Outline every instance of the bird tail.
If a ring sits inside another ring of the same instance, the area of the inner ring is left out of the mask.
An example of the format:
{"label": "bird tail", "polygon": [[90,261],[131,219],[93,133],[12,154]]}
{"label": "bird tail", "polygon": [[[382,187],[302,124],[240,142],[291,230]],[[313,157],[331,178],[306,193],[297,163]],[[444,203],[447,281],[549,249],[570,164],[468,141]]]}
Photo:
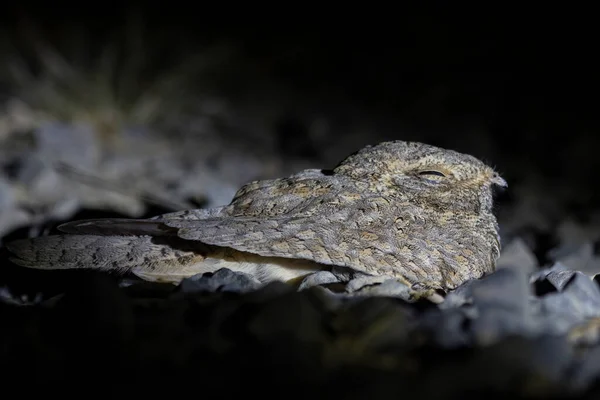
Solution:
{"label": "bird tail", "polygon": [[203,254],[175,238],[147,236],[109,236],[85,234],[52,235],[29,239],[16,240],[6,245],[7,249],[12,253],[10,260],[17,265],[29,268],[50,270],[87,268],[114,272],[119,273],[131,272],[147,280],[157,281],[178,282],[184,277],[194,274],[198,264],[205,258]]}

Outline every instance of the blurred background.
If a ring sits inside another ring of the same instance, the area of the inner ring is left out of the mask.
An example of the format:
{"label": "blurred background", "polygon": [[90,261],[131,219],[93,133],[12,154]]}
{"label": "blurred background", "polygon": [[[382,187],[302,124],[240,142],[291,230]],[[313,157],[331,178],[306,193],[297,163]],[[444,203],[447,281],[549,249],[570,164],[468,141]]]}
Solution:
{"label": "blurred background", "polygon": [[184,208],[217,206],[228,203],[238,187],[251,180],[284,176],[305,168],[329,168],[362,146],[386,140],[416,140],[469,153],[493,165],[509,181],[509,190],[498,199],[497,213],[501,224],[506,262],[527,263],[537,267],[559,259],[575,269],[597,272],[600,232],[597,186],[599,137],[598,98],[597,28],[581,15],[572,18],[543,15],[542,10],[508,9],[492,11],[437,2],[395,10],[340,7],[331,13],[307,5],[247,10],[231,5],[177,3],[138,7],[105,3],[79,9],[58,3],[35,7],[21,2],[3,9],[0,36],[0,236],[3,242],[14,238],[44,234],[66,220],[94,216],[149,216]]}

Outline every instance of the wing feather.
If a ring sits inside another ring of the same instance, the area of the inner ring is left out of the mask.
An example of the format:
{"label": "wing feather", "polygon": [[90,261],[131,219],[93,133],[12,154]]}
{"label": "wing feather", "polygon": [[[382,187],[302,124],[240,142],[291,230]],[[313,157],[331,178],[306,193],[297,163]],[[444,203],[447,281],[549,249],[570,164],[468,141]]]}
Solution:
{"label": "wing feather", "polygon": [[109,218],[103,219],[93,219],[73,221],[59,225],[57,229],[63,233],[83,235],[110,236],[176,236],[176,231],[159,221],[144,219]]}
{"label": "wing feather", "polygon": [[[314,215],[300,218],[283,216],[266,220],[256,217],[234,217],[196,221],[174,220],[163,221],[167,226],[178,229],[177,234],[182,239],[202,242],[206,244],[227,247],[268,257],[278,257],[304,259],[327,265],[339,265],[374,274],[393,274],[393,266],[399,264],[398,255],[391,250],[399,246],[391,225],[384,236],[380,225],[377,229],[369,228],[369,222],[386,223],[385,221],[375,221],[376,215],[372,213],[368,216],[357,216],[345,209],[340,208],[339,212],[328,216]],[[356,216],[356,224],[348,224],[346,220]]]}

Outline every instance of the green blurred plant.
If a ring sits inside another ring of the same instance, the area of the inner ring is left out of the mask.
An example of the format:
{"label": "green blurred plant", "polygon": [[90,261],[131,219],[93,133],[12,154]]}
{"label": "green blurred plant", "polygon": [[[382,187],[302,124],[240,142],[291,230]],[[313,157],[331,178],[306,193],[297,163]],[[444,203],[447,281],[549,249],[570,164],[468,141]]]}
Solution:
{"label": "green blurred plant", "polygon": [[229,47],[220,45],[202,49],[189,43],[183,34],[167,34],[146,29],[142,18],[134,14],[126,22],[122,28],[113,30],[99,40],[85,27],[66,27],[56,40],[49,39],[33,22],[26,21],[21,24],[16,37],[5,33],[1,49],[3,62],[0,67],[0,83],[6,90],[5,95],[9,100],[0,121],[4,121],[4,130],[14,119],[15,106],[19,113],[19,121],[29,118],[32,128],[48,120],[91,124],[103,137],[112,137],[127,126],[152,127],[197,113],[198,99],[205,91],[209,91],[216,72],[231,54]]}

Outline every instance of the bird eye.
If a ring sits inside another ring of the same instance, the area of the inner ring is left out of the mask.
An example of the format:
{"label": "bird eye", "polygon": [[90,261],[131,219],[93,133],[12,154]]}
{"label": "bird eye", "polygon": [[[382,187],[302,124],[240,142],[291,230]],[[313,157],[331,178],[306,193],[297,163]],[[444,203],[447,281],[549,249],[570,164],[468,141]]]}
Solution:
{"label": "bird eye", "polygon": [[424,179],[430,182],[437,183],[443,181],[446,176],[445,174],[436,170],[425,170],[423,171],[419,171],[418,174],[420,176]]}
{"label": "bird eye", "polygon": [[423,171],[419,172],[419,175],[424,176],[433,176],[444,177],[446,176],[442,173],[438,171],[430,170],[426,170],[428,171]]}

